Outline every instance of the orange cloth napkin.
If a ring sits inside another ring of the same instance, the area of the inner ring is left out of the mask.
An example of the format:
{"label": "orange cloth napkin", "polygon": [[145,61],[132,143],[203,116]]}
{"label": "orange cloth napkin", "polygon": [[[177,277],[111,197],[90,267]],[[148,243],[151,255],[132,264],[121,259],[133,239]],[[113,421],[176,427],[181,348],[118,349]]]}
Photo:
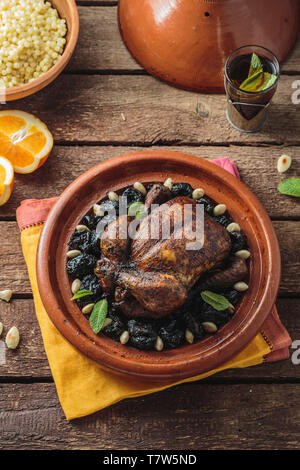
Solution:
{"label": "orange cloth napkin", "polygon": [[[195,377],[177,382],[158,384],[154,384],[114,373],[101,367],[97,364],[84,356],[71,345],[57,330],[49,318],[40,298],[36,277],[36,255],[39,238],[47,215],[55,203],[56,198],[43,200],[29,200],[23,201],[17,211],[17,218],[21,233],[21,243],[33,292],[36,314],[42,334],[45,349],[54,380],[61,405],[68,420],[84,416],[100,410],[123,399],[136,397],[159,391],[181,383],[199,380],[226,369],[246,367],[259,364],[265,361],[279,360],[289,357],[288,347],[292,342],[279,318],[275,307],[262,327],[261,331],[242,352],[220,367]],[[237,170],[234,164],[227,159],[221,159],[215,162],[238,176]]]}

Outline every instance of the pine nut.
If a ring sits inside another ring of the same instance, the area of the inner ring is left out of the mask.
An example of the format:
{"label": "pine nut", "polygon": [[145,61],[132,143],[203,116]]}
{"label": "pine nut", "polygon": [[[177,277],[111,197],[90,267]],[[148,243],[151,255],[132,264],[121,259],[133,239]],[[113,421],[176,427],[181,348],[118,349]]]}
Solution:
{"label": "pine nut", "polygon": [[232,314],[235,312],[235,308],[231,303],[228,308],[229,313]]}
{"label": "pine nut", "polygon": [[129,332],[127,331],[125,331],[121,334],[120,339],[120,343],[124,345],[129,341]]}
{"label": "pine nut", "polygon": [[76,226],[76,231],[86,231],[90,232],[91,230],[86,226],[81,224]]}
{"label": "pine nut", "polygon": [[226,212],[227,208],[225,204],[217,204],[219,205],[215,206],[213,212],[215,216],[219,216],[224,214]]}
{"label": "pine nut", "polygon": [[92,309],[93,310],[95,303],[92,303],[88,304],[82,308],[82,312],[83,314],[87,314],[91,313]]}
{"label": "pine nut", "polygon": [[20,338],[19,331],[17,327],[13,326],[8,332],[5,340],[6,344],[9,349],[16,349],[19,343]]}
{"label": "pine nut", "polygon": [[4,291],[0,291],[0,299],[5,301],[8,302],[9,302],[12,296],[12,290],[2,290]]}
{"label": "pine nut", "polygon": [[241,229],[239,225],[240,224],[235,223],[235,222],[232,223],[227,226],[227,231],[230,232],[237,232],[241,231]]}
{"label": "pine nut", "polygon": [[164,186],[168,188],[171,192],[173,186],[173,182],[172,178],[167,178],[165,182],[164,181]]}
{"label": "pine nut", "polygon": [[72,259],[70,258],[74,258],[80,255],[81,253],[81,251],[79,250],[71,250],[67,252],[66,257]]}
{"label": "pine nut", "polygon": [[190,344],[192,344],[194,341],[194,334],[188,329],[186,329],[185,334],[186,341]]}
{"label": "pine nut", "polygon": [[102,205],[96,204],[94,204],[93,207],[93,211],[95,216],[102,217],[104,216],[104,212],[101,206]]}
{"label": "pine nut", "polygon": [[0,337],[3,331],[3,324],[4,323],[0,322]]}
{"label": "pine nut", "polygon": [[234,287],[235,290],[239,292],[243,292],[247,290],[249,286],[244,282],[239,282],[235,283],[233,287]]}
{"label": "pine nut", "polygon": [[241,257],[239,258],[245,259],[245,260],[249,258],[251,254],[250,253],[248,250],[240,250],[236,252],[235,255],[236,256]]}
{"label": "pine nut", "polygon": [[215,333],[218,329],[215,323],[211,322],[203,322],[202,325],[204,329],[207,333]]}
{"label": "pine nut", "polygon": [[145,187],[142,183],[138,182],[135,182],[133,186],[134,188],[135,189],[140,192],[145,196],[147,193],[147,191]]}
{"label": "pine nut", "polygon": [[283,173],[287,171],[290,168],[292,161],[291,157],[288,155],[282,155],[278,160],[277,165],[277,169],[279,173]]}
{"label": "pine nut", "polygon": [[198,188],[194,190],[192,194],[192,198],[195,200],[197,200],[203,197],[205,193],[203,189],[202,188]]}
{"label": "pine nut", "polygon": [[117,193],[112,191],[111,190],[108,194],[108,199],[112,201],[119,201],[119,197]]}
{"label": "pine nut", "polygon": [[106,318],[102,327],[102,330],[108,326],[112,323],[112,319],[110,318]]}
{"label": "pine nut", "polygon": [[155,343],[155,349],[158,351],[162,351],[164,347],[164,344],[160,336],[157,336]]}
{"label": "pine nut", "polygon": [[81,284],[81,280],[79,279],[75,279],[72,284],[71,289],[72,293],[75,294],[80,290]]}

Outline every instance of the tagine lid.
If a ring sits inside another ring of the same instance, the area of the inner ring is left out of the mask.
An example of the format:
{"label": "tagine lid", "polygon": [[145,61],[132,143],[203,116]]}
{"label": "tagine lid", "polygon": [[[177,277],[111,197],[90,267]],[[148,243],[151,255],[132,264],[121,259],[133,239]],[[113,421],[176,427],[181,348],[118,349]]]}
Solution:
{"label": "tagine lid", "polygon": [[255,44],[270,49],[278,58],[281,63],[291,50],[297,38],[300,12],[300,2],[296,0],[243,0],[118,0],[119,27],[124,42],[134,58],[151,74],[171,84],[185,89],[203,92],[224,92],[224,65],[229,54],[237,48],[249,44]]}

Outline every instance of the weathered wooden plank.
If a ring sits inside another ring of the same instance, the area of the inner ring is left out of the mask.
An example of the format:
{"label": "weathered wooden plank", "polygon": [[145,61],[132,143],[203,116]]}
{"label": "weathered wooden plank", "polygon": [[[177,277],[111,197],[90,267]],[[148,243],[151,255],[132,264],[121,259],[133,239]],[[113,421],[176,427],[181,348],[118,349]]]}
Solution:
{"label": "weathered wooden plank", "polygon": [[[132,57],[124,45],[119,32],[117,18],[117,7],[113,6],[109,8],[101,6],[94,7],[79,6],[80,24],[80,35],[76,51],[68,68],[69,70],[111,70],[115,71],[119,70],[140,71],[142,68]],[[298,40],[297,45],[286,61],[282,65],[282,73],[300,72],[300,40]],[[93,5],[90,1],[88,5]]]}
{"label": "weathered wooden plank", "polygon": [[[2,268],[0,271],[0,285],[4,288],[11,288],[15,293],[22,294],[31,292],[27,271],[23,257],[19,240],[20,236],[16,222],[0,222],[0,238],[2,241],[0,248],[0,264]],[[299,222],[295,221],[275,221],[274,224],[281,248],[283,268],[282,279],[280,291],[281,294],[300,294],[299,286],[300,252]]]}
{"label": "weathered wooden plank", "polygon": [[[290,217],[291,218],[300,217],[300,205],[298,199],[284,196],[277,191],[278,184],[282,178],[287,176],[296,176],[300,174],[300,147],[283,147],[279,146],[263,147],[243,147],[239,146],[221,147],[208,147],[204,146],[198,147],[153,147],[152,150],[169,150],[186,152],[207,159],[221,158],[225,156],[230,158],[237,164],[243,181],[258,197],[272,218]],[[28,198],[44,198],[59,195],[73,180],[98,163],[115,156],[138,151],[143,149],[136,147],[114,147],[110,146],[92,147],[74,147],[56,146],[46,164],[35,173],[27,175],[15,175],[15,183],[13,193],[8,203],[0,208],[0,217],[14,217],[16,209],[22,200]],[[277,160],[282,153],[287,153],[293,157],[293,163],[291,169],[282,177],[277,173]]]}
{"label": "weathered wooden plank", "polygon": [[[299,106],[291,103],[292,85],[296,77],[282,76],[275,98],[269,121],[260,133],[249,134],[241,133],[230,126],[225,117],[225,108],[226,98],[222,95],[202,95],[173,88],[149,76],[73,75],[63,74],[51,85],[37,94],[14,103],[14,107],[34,113],[47,123],[57,142],[69,141],[75,143],[79,141],[105,144],[112,143],[143,145],[168,144],[222,144],[239,143],[248,144],[271,143],[299,144],[300,117]],[[12,106],[7,104],[3,109],[8,109]]]}
{"label": "weathered wooden plank", "polygon": [[31,449],[95,449],[99,450],[124,449],[175,449],[179,450],[204,449],[298,449],[300,437],[299,385],[291,384],[267,384],[210,385],[204,383],[195,385],[182,386],[142,398],[127,400],[85,418],[67,422],[57,400],[54,384],[33,384],[22,385],[0,384],[0,430],[1,434],[0,449],[14,449],[18,450]]}
{"label": "weathered wooden plank", "polygon": [[[29,299],[14,299],[10,304],[0,303],[0,320],[4,325],[3,340],[7,331],[15,324],[20,330],[21,339],[19,348],[16,351],[6,350],[6,354],[5,365],[3,360],[0,361],[0,376],[2,380],[6,378],[19,377],[50,378],[51,374],[45,352],[39,327],[35,314],[33,300]],[[245,369],[236,369],[217,374],[213,378],[219,381],[238,380],[247,378],[255,380],[268,379],[300,379],[300,365],[294,365],[290,359],[279,362],[264,364],[258,366]],[[281,319],[288,331],[293,341],[300,339],[300,306],[299,299],[279,299],[277,303],[278,311]]]}

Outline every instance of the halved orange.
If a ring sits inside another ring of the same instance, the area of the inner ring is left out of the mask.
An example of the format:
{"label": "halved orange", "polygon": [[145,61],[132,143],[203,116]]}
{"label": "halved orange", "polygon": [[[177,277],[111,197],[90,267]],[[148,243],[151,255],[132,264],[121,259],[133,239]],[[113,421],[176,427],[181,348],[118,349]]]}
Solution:
{"label": "halved orange", "polygon": [[0,157],[0,206],[4,205],[8,200],[11,194],[13,186],[14,178],[14,170],[12,164],[5,158],[4,157]]}
{"label": "halved orange", "polygon": [[28,113],[21,111],[0,111],[0,155],[8,159],[13,166],[16,173],[31,173],[41,166],[47,159],[53,147],[53,137],[46,125],[34,116]]}

